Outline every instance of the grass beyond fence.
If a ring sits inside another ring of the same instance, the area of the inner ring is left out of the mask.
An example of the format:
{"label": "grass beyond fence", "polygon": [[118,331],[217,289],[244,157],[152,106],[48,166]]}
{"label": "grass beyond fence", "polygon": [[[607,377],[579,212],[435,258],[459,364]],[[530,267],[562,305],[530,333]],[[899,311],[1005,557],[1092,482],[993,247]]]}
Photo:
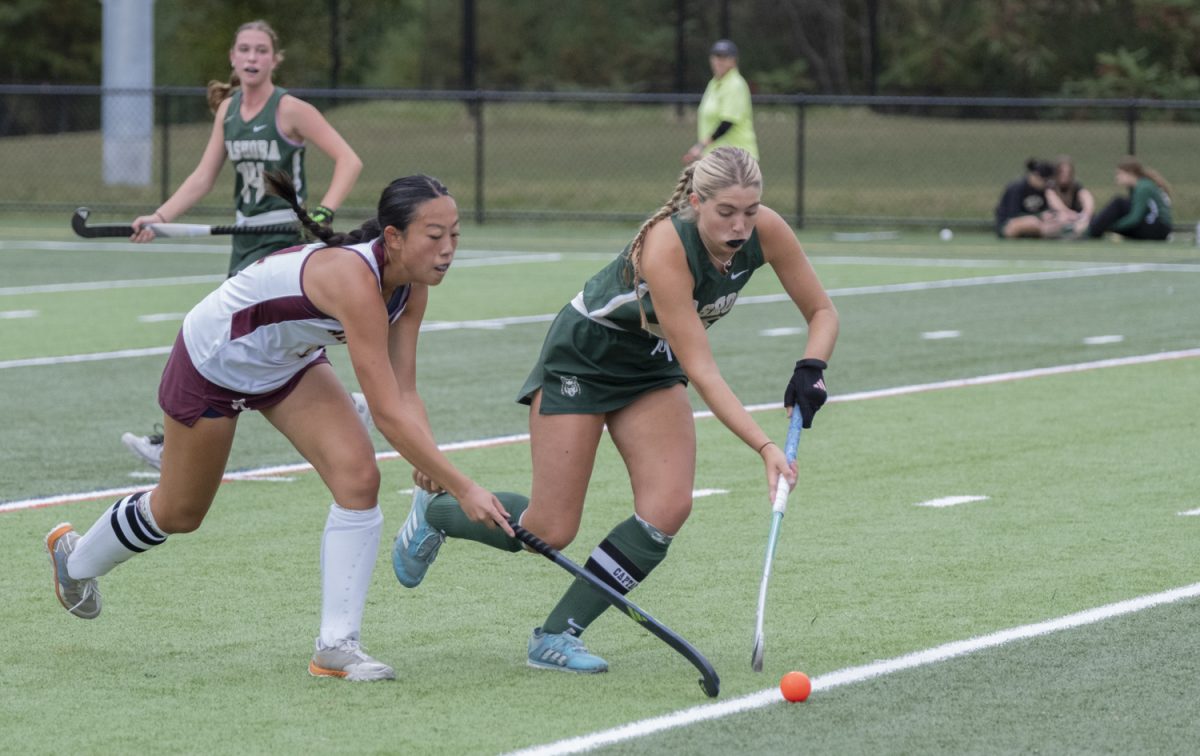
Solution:
{"label": "grass beyond fence", "polygon": [[[659,104],[492,102],[483,104],[482,197],[477,191],[477,124],[461,102],[335,100],[324,106],[328,116],[367,164],[343,215],[363,216],[374,207],[379,189],[396,176],[419,172],[437,175],[454,191],[468,216],[481,208],[487,216],[641,217],[656,208],[670,191],[682,166],[679,158],[695,137],[693,108]],[[981,120],[890,115],[859,106],[809,106],[804,110],[802,182],[798,178],[798,109],[793,105],[759,104],[756,119],[769,203],[791,217],[802,211],[807,224],[925,224],[990,226],[993,208],[1005,184],[1021,175],[1025,158],[1072,154],[1080,177],[1102,204],[1119,190],[1112,180],[1116,161],[1128,150],[1127,125],[1118,112],[1079,111],[1069,120]],[[160,202],[163,131],[155,129],[150,186],[103,186],[99,133],[77,133],[0,139],[0,160],[17,180],[0,187],[0,208],[89,206],[125,217],[150,210]],[[1136,150],[1143,162],[1160,170],[1173,185],[1176,223],[1184,227],[1200,216],[1200,156],[1194,148],[1200,124],[1150,121],[1136,126]],[[172,192],[196,165],[212,125],[203,122],[170,127],[167,190]],[[196,215],[230,216],[232,182],[228,166],[211,194],[192,211]],[[309,151],[310,185],[320,192],[327,185],[332,165],[320,152]]]}

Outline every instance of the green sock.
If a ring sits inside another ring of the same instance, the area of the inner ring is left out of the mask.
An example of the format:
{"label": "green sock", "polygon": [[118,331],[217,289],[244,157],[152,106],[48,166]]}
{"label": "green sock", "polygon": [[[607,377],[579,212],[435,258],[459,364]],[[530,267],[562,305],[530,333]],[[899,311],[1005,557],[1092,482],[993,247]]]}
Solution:
{"label": "green sock", "polygon": [[[666,557],[671,538],[634,516],[616,526],[602,543],[595,548],[586,564],[586,569],[623,595],[639,584]],[[542,628],[544,633],[558,633],[569,632],[577,636],[610,606],[607,600],[586,581],[576,578],[544,622]]]}
{"label": "green sock", "polygon": [[[500,528],[494,525],[490,528],[485,524],[470,520],[454,497],[446,493],[435,497],[430,503],[426,513],[426,518],[430,525],[440,530],[449,537],[473,540],[498,549],[514,552],[521,550],[522,544],[518,539],[509,536]],[[519,494],[508,492],[496,492],[496,496],[509,514],[511,521],[517,521],[529,504],[528,498]]]}

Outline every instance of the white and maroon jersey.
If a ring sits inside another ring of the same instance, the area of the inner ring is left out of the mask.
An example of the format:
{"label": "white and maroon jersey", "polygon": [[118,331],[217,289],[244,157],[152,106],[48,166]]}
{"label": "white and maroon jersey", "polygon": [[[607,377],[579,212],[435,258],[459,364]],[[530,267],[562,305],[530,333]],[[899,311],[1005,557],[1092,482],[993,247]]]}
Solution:
{"label": "white and maroon jersey", "polygon": [[[247,394],[261,394],[277,389],[313,360],[320,358],[326,346],[346,342],[342,323],[320,311],[304,293],[304,269],[311,254],[327,245],[316,243],[281,250],[265,257],[230,278],[196,305],[183,320],[182,335],[190,358],[197,371],[212,383]],[[345,246],[360,256],[379,282],[386,254],[381,240]],[[396,290],[386,305],[390,323],[396,323],[407,303],[412,286],[406,285]]]}

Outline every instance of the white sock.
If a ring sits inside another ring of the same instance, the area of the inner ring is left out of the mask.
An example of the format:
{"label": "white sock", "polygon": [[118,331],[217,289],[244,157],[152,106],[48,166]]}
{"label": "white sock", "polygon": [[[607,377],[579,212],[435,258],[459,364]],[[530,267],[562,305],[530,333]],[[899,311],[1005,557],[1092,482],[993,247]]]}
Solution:
{"label": "white sock", "polygon": [[335,646],[340,640],[359,640],[367,591],[374,569],[383,521],[379,506],[366,510],[350,510],[333,503],[326,523],[321,547],[322,605],[319,645],[327,648]]}
{"label": "white sock", "polygon": [[105,575],[120,563],[165,541],[167,537],[140,511],[139,500],[148,497],[148,492],[141,492],[122,498],[103,513],[89,530],[81,537],[68,561],[68,574],[75,579],[86,579]]}

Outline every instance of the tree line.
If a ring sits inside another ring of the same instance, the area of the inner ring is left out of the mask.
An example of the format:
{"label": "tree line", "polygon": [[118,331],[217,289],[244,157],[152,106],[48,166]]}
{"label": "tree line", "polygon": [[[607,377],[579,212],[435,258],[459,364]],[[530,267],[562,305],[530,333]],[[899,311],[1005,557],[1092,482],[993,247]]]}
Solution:
{"label": "tree line", "polygon": [[[708,79],[707,49],[715,39],[727,35],[741,46],[741,72],[759,93],[1122,97],[1189,99],[1200,96],[1200,4],[1184,0],[607,0],[601,3],[578,0],[345,0],[277,0],[269,4],[236,0],[220,3],[155,3],[156,84],[197,86],[224,76],[234,29],[244,21],[263,17],[278,30],[287,56],[278,81],[292,87],[537,90],[600,90],[630,92],[699,92]],[[9,0],[0,10],[0,83],[99,84],[101,75],[101,3],[96,0]],[[463,18],[474,16],[474,35],[464,35]],[[466,57],[464,40],[474,39],[474,54]]]}

